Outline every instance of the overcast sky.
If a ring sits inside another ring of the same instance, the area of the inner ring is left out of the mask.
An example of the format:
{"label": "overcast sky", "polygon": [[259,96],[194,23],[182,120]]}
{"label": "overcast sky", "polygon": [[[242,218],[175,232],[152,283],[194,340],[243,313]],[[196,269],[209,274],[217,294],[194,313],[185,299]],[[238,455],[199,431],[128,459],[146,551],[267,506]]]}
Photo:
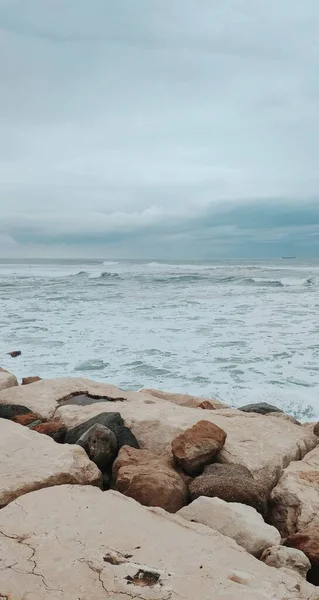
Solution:
{"label": "overcast sky", "polygon": [[303,256],[319,256],[319,0],[195,0],[0,0],[0,256],[79,256],[169,258],[263,257],[294,253]]}

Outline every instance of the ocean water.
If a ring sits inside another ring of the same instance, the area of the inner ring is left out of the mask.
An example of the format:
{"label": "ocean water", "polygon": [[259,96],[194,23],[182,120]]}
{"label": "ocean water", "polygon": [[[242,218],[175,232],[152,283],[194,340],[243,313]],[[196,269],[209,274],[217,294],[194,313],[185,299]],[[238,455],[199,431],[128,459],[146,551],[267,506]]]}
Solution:
{"label": "ocean water", "polygon": [[[27,261],[1,260],[0,265],[0,366],[13,371],[19,377],[33,375],[44,377],[81,376],[111,383],[126,389],[152,387],[193,394],[207,398],[216,397],[235,406],[258,401],[268,401],[303,419],[319,419],[319,261],[280,260],[276,261],[243,261],[177,262],[73,260]],[[13,350],[22,350],[20,358],[13,359],[6,354]]]}

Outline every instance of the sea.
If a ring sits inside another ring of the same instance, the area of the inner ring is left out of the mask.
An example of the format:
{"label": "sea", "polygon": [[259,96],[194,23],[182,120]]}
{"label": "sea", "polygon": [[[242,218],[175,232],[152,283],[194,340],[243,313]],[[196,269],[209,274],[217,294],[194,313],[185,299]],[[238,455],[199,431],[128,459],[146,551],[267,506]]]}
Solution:
{"label": "sea", "polygon": [[[303,420],[319,420],[319,260],[298,261],[293,259],[267,260],[179,261],[123,260],[17,260],[2,259],[0,265],[0,366],[14,372],[18,377],[38,375],[43,378],[64,377],[83,377],[113,384],[123,389],[136,390],[146,387],[191,394],[209,399],[213,397],[235,406],[264,401],[271,403]],[[22,355],[14,360],[7,353],[19,349]]]}

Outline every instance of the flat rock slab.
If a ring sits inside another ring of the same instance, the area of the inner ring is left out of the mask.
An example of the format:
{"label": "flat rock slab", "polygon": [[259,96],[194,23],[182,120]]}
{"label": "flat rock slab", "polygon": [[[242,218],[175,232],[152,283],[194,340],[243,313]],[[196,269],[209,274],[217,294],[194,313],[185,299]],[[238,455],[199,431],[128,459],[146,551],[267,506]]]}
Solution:
{"label": "flat rock slab", "polygon": [[127,600],[131,599],[152,600],[294,600],[319,600],[319,591],[296,576],[267,566],[244,551],[232,540],[204,526],[189,522],[158,509],[149,509],[115,492],[104,492],[89,486],[60,486],[31,493],[12,503],[0,512],[1,597],[12,600],[63,600]]}
{"label": "flat rock slab", "polygon": [[[126,425],[136,437],[141,447],[158,454],[171,454],[171,441],[183,431],[203,419],[203,410],[179,405],[143,392],[124,392],[116,387],[79,378],[45,380],[26,386],[0,391],[0,403],[20,404],[26,406],[36,413],[47,419],[54,417],[62,422],[70,429],[103,412],[120,412]],[[221,427],[227,434],[226,443],[220,454],[219,460],[226,463],[238,463],[246,467],[270,489],[276,484],[283,468],[293,460],[299,460],[318,444],[318,438],[306,429],[283,419],[230,409],[205,410],[205,419]],[[114,401],[100,402],[85,406],[65,405],[71,396],[79,393],[95,396],[106,397]]]}
{"label": "flat rock slab", "polygon": [[101,475],[95,464],[89,460],[84,450],[78,446],[60,445],[47,436],[33,431],[28,428],[4,419],[0,419],[0,506],[4,506],[18,497],[31,491],[49,486],[70,483],[99,485],[101,479]]}

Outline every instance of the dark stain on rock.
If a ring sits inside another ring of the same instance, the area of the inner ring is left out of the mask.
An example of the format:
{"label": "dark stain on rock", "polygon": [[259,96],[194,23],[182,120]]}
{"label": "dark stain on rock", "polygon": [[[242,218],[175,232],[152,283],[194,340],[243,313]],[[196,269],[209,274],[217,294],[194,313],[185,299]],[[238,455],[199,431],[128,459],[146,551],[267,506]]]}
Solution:
{"label": "dark stain on rock", "polygon": [[151,571],[147,571],[140,568],[137,573],[133,576],[128,576],[125,578],[129,584],[142,587],[153,587],[160,582],[160,574]]}

